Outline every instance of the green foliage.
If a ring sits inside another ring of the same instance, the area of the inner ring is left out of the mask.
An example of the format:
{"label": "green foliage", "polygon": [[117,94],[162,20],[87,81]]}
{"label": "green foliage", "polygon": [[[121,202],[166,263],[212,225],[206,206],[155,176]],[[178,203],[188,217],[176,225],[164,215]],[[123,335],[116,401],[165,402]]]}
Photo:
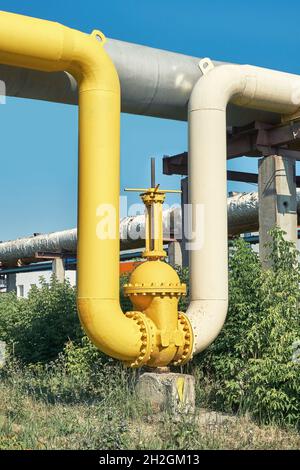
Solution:
{"label": "green foliage", "polygon": [[99,402],[107,399],[108,390],[107,386],[109,382],[110,389],[109,393],[114,395],[118,401],[118,394],[132,387],[134,372],[128,371],[119,363],[99,352],[85,336],[77,343],[69,341],[56,360],[48,363],[33,363],[25,365],[12,356],[8,364],[1,372],[1,378],[20,387],[25,394],[30,394],[49,403],[66,403]]}
{"label": "green foliage", "polygon": [[120,301],[121,307],[124,312],[133,310],[132,309],[132,305],[129,299],[129,297],[125,297],[123,289],[124,284],[128,283],[129,279],[129,275],[127,274],[122,274],[120,278]]}
{"label": "green foliage", "polygon": [[300,364],[292,361],[293,346],[300,336],[299,296],[300,268],[298,258],[298,252],[293,248],[293,244],[284,240],[283,232],[276,228],[271,231],[272,241],[269,246],[272,269],[263,270],[257,256],[241,238],[235,241],[229,263],[229,286],[230,298],[228,315],[225,326],[217,339],[202,357],[201,364],[206,375],[210,376],[212,384],[211,399],[215,406],[228,411],[248,411],[261,421],[299,426],[300,418]]}
{"label": "green foliage", "polygon": [[178,306],[179,310],[185,312],[187,309],[189,302],[189,269],[186,267],[182,268],[178,266],[176,266],[176,270],[179,277],[182,283],[185,283],[187,287],[187,291],[186,296],[183,296],[179,298],[179,302]]}
{"label": "green foliage", "polygon": [[[82,338],[85,346],[81,348],[84,352],[86,344],[90,344],[84,334],[79,321],[76,304],[76,289],[67,282],[59,283],[54,275],[49,284],[42,277],[40,287],[32,286],[28,298],[17,298],[15,293],[0,294],[0,340],[7,342],[9,348],[15,357],[26,363],[48,362],[57,358],[69,340],[83,345]],[[123,311],[131,310],[132,306],[129,299],[123,295],[122,287],[128,280],[128,275],[122,275],[120,281],[120,300]]]}
{"label": "green foliage", "polygon": [[21,305],[18,301],[16,295],[13,293],[9,293],[5,294],[1,294],[0,297],[0,340],[4,341],[8,343],[13,343],[14,334],[16,331],[16,325],[20,319],[20,309]]}
{"label": "green foliage", "polygon": [[79,340],[83,334],[78,318],[76,306],[76,290],[67,282],[59,283],[53,275],[49,285],[41,277],[41,287],[32,286],[28,299],[17,299],[16,294],[4,294],[0,296],[0,340],[6,341],[16,357],[27,363],[43,362],[55,359],[62,350],[68,340]]}
{"label": "green foliage", "polygon": [[[132,385],[132,375],[116,363],[113,369],[105,363],[98,371],[99,377],[92,388],[83,394],[86,376],[79,382],[79,370],[68,365],[69,360],[62,354],[59,359],[50,364],[37,364],[24,366],[13,360],[0,373],[0,450],[49,449],[166,449],[170,450],[217,449],[300,449],[300,435],[293,430],[285,431],[272,426],[257,427],[248,417],[236,418],[225,416],[216,418],[215,414],[198,410],[194,417],[177,416],[175,421],[173,416],[166,413],[152,418],[137,400]],[[72,363],[75,359],[81,362],[79,351],[71,351],[75,345],[70,343],[67,355]]]}
{"label": "green foliage", "polygon": [[0,371],[0,390],[2,399],[0,406],[0,449],[56,448],[89,449],[120,449],[128,447],[129,420],[136,416],[141,410],[136,404],[131,377],[120,364],[101,359],[100,353],[84,338],[81,344],[67,343],[65,350],[56,361],[46,364],[41,363],[26,365],[12,359],[6,368]]}

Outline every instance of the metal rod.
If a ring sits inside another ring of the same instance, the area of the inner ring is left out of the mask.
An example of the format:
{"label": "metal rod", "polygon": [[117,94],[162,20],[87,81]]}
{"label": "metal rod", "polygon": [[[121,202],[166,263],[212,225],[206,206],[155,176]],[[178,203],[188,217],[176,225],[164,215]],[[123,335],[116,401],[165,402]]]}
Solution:
{"label": "metal rod", "polygon": [[[124,188],[124,191],[131,192],[145,192],[149,191],[149,189],[143,188]],[[183,191],[179,190],[164,190],[157,188],[157,192],[162,193],[180,193]]]}
{"label": "metal rod", "polygon": [[155,158],[153,157],[151,157],[151,188],[155,188]]}

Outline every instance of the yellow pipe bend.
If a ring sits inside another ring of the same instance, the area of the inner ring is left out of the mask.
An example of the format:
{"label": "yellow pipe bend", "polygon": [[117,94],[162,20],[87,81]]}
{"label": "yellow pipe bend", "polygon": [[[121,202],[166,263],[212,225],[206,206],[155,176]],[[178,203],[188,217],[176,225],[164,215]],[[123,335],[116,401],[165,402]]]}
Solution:
{"label": "yellow pipe bend", "polygon": [[[147,355],[152,344],[148,337],[147,345],[143,344],[143,322],[148,336],[149,322],[139,319],[126,317],[121,310],[119,302],[119,168],[120,130],[120,87],[117,73],[111,60],[102,46],[105,39],[101,33],[96,31],[88,35],[56,23],[0,11],[0,63],[49,72],[64,70],[71,72],[79,83],[79,177],[78,200],[78,305],[80,320],[88,335],[102,351],[118,359],[132,363],[142,355]],[[104,239],[99,238],[99,230],[100,217],[111,215],[109,236]]]}

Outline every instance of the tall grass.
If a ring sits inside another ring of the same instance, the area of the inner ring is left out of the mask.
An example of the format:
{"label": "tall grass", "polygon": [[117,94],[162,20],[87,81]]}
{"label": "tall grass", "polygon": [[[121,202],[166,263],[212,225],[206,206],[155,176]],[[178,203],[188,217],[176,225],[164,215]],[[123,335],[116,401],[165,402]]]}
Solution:
{"label": "tall grass", "polygon": [[91,379],[88,385],[71,372],[65,358],[60,357],[56,362],[48,365],[24,366],[11,359],[6,370],[2,370],[0,378],[0,449],[138,449],[145,450],[150,449],[185,450],[202,449],[298,449],[300,444],[300,436],[294,431],[286,431],[273,426],[257,426],[247,417],[240,418],[212,413],[207,413],[197,408],[195,415],[174,420],[174,416],[164,413],[158,416],[151,416],[143,402],[139,401],[134,391],[135,373],[131,374],[120,366],[110,364],[104,366],[99,378]]}

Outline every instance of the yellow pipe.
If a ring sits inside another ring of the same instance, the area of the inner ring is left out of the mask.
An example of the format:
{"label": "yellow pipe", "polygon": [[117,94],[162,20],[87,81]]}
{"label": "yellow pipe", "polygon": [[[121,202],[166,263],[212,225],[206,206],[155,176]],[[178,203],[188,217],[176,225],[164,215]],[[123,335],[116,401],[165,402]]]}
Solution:
{"label": "yellow pipe", "polygon": [[[119,170],[120,122],[120,85],[114,65],[102,47],[105,39],[101,32],[94,31],[91,36],[56,23],[4,12],[0,12],[0,62],[4,64],[49,72],[66,70],[73,74],[79,84],[79,166],[78,215],[78,305],[80,319],[87,334],[102,351],[118,359],[132,363],[141,356],[146,359],[151,347],[149,330],[150,325],[141,314],[137,317],[127,318],[122,312],[119,302]],[[101,214],[106,207],[111,214],[108,236],[102,240],[99,226]],[[143,338],[148,337],[147,345]]]}
{"label": "yellow pipe", "polygon": [[[101,351],[136,368],[147,363],[153,366],[165,365],[173,361],[177,364],[185,363],[191,355],[192,347],[191,341],[192,333],[188,320],[177,311],[178,296],[185,292],[185,286],[180,285],[178,276],[171,267],[159,261],[146,262],[131,277],[136,279],[133,287],[127,286],[127,293],[132,296],[132,304],[140,310],[123,314],[119,301],[119,214],[120,144],[120,87],[117,73],[111,60],[103,49],[105,38],[101,32],[95,30],[90,36],[59,24],[4,12],[0,12],[0,63],[48,72],[67,70],[77,79],[79,87],[79,156],[77,277],[78,285],[77,301],[80,320],[88,336]],[[165,256],[162,246],[162,224],[161,219],[164,194],[156,189],[144,194],[147,210],[148,249],[150,258],[157,259]],[[154,251],[149,241],[152,236],[152,212],[150,208],[154,196],[155,202],[155,227]]]}

